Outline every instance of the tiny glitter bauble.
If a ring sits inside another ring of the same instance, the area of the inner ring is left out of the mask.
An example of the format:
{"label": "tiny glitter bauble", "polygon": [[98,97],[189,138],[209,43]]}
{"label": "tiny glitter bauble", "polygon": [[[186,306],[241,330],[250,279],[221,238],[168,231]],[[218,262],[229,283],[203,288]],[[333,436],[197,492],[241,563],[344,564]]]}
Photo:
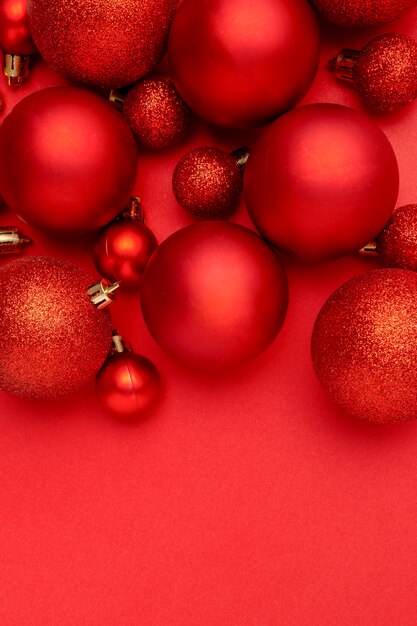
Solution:
{"label": "tiny glitter bauble", "polygon": [[30,55],[36,53],[36,48],[31,36],[29,29],[27,13],[27,0],[0,0],[0,50],[4,53],[15,55]]}
{"label": "tiny glitter bauble", "polygon": [[398,17],[405,11],[416,5],[416,0],[311,0],[313,4],[321,15],[327,20],[338,25],[350,28],[366,27],[370,27],[390,22]]}
{"label": "tiny glitter bauble", "polygon": [[132,84],[151,71],[159,61],[164,51],[165,42],[174,12],[175,0],[52,0],[28,0],[29,22],[33,38],[42,56],[54,69],[73,81],[109,88],[116,88]]}
{"label": "tiny glitter bauble", "polygon": [[192,112],[179,95],[172,82],[165,78],[149,78],[142,81],[131,89],[125,99],[123,107],[123,112],[133,132],[138,140],[143,146],[153,149],[159,149],[169,147],[183,137],[191,124]]}
{"label": "tiny glitter bauble", "polygon": [[417,94],[417,40],[407,36],[394,33],[381,35],[368,43],[359,55],[353,73],[356,88],[369,107],[381,111],[391,111],[415,101]]}
{"label": "tiny glitter bauble", "polygon": [[242,176],[236,160],[230,155],[215,147],[203,147],[194,150],[182,157],[174,170],[173,179],[173,192],[179,204],[195,217],[199,219],[226,219],[234,212],[238,204],[242,188]]}
{"label": "tiny glitter bauble", "polygon": [[117,353],[109,357],[97,375],[96,382],[96,390],[102,406],[116,416],[123,418],[133,418],[145,416],[155,405],[160,398],[161,390],[161,382],[158,370],[150,360],[141,355],[126,351],[122,353]]}
{"label": "tiny glitter bauble", "polygon": [[382,263],[387,267],[396,267],[410,270],[417,271],[417,204],[410,204],[396,209],[388,223],[382,232],[378,237],[376,243],[376,251],[381,257]]}
{"label": "tiny glitter bauble", "polygon": [[382,423],[391,423],[417,419],[417,273],[399,269],[377,269],[350,280],[340,287],[325,303],[316,320],[312,336],[312,357],[315,370],[321,383],[330,396],[346,413],[363,420]]}
{"label": "tiny glitter bauble", "polygon": [[2,338],[2,349],[0,353],[0,387],[8,392],[31,399],[43,399],[52,398],[78,390],[96,374],[107,357],[112,344],[112,323],[108,312],[96,310],[86,293],[94,280],[83,271],[67,261],[46,257],[26,257],[12,262],[0,268],[0,288],[2,295],[0,302],[0,331]]}

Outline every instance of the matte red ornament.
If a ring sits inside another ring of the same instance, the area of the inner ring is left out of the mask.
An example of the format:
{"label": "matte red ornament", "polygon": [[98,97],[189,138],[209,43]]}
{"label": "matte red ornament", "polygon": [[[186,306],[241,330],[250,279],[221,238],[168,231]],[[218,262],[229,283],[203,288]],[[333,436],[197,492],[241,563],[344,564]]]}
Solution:
{"label": "matte red ornament", "polygon": [[350,415],[364,420],[383,423],[406,421],[417,419],[417,370],[415,366],[417,355],[417,273],[398,269],[380,269],[366,273],[347,282],[329,298],[318,315],[312,335],[312,359],[318,378],[332,399]]}
{"label": "matte red ornament", "polygon": [[258,230],[276,246],[301,259],[317,261],[355,252],[375,237],[382,229],[391,215],[398,195],[399,177],[397,161],[391,145],[380,128],[363,114],[350,108],[331,104],[315,104],[300,107],[288,113],[265,129],[251,153],[245,172],[244,186],[247,208]]}
{"label": "matte red ornament", "polygon": [[55,87],[35,92],[17,104],[0,128],[0,192],[9,206],[25,221],[38,228],[70,234],[96,230],[114,218],[123,208],[130,197],[137,173],[137,148],[129,127],[123,118],[108,102],[89,91],[72,87]]}
{"label": "matte red ornament", "polygon": [[76,391],[89,381],[97,372],[105,360],[111,347],[112,327],[109,314],[94,308],[86,292],[93,281],[85,272],[68,262],[58,259],[43,257],[27,257],[19,259],[0,268],[0,331],[2,339],[2,349],[0,353],[0,387],[7,391],[29,399],[50,398]]}
{"label": "matte red ornament", "polygon": [[377,239],[373,249],[380,255],[383,264],[387,267],[396,267],[410,270],[417,271],[417,204],[410,204],[396,209],[388,223]]}
{"label": "matte red ornament", "polygon": [[124,100],[123,112],[131,128],[139,142],[144,146],[153,149],[159,149],[169,147],[183,137],[190,125],[192,117],[191,111],[179,95],[171,80],[163,77],[145,79],[132,88]]}
{"label": "matte red ornament", "polygon": [[202,219],[225,219],[231,215],[237,207],[242,189],[242,173],[234,157],[215,147],[202,147],[194,150],[182,157],[174,170],[173,179],[173,192],[179,204],[195,217]]}
{"label": "matte red ornament", "polygon": [[313,80],[318,63],[319,47],[319,35],[313,12],[306,0],[201,0],[184,0],[179,7],[170,32],[168,47],[170,65],[176,87],[181,95],[194,112],[210,122],[221,126],[245,128],[258,126],[267,123],[293,106],[305,93]]}
{"label": "matte red ornament", "polygon": [[369,27],[380,25],[392,21],[398,17],[405,11],[416,5],[416,0],[312,0],[319,13],[326,19],[331,22],[348,28]]}
{"label": "matte red ornament", "polygon": [[141,417],[148,413],[158,402],[161,392],[161,380],[158,370],[150,360],[143,356],[123,349],[123,352],[116,352],[109,357],[97,375],[96,382],[96,391],[102,406],[114,415],[124,418],[132,418]]}
{"label": "matte red ornament", "polygon": [[23,56],[35,54],[36,49],[30,33],[27,14],[27,0],[0,0],[0,50],[4,53]]}
{"label": "matte red ornament", "polygon": [[274,252],[252,231],[232,223],[213,221],[194,224],[177,231],[162,243],[152,257],[145,271],[141,288],[141,302],[143,315],[148,328],[157,343],[175,359],[195,369],[217,371],[236,366],[254,357],[269,346],[281,328],[286,314],[288,293],[285,271]]}
{"label": "matte red ornament", "polygon": [[417,40],[401,34],[392,33],[382,35],[370,41],[362,51],[344,49],[330,63],[332,69],[338,78],[353,83],[360,96],[370,108],[380,111],[392,111],[412,102],[417,98]]}
{"label": "matte red ornament", "polygon": [[34,40],[43,58],[56,70],[73,81],[109,88],[117,88],[134,83],[153,69],[162,56],[169,26],[172,19],[175,6],[174,0],[52,0],[28,0],[29,23]]}

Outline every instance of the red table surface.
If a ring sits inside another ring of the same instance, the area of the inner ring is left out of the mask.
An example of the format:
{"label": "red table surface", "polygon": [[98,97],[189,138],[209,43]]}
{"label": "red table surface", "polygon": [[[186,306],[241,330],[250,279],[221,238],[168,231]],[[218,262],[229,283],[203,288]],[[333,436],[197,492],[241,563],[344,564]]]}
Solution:
{"label": "red table surface", "polygon": [[[288,317],[282,332],[269,351],[240,370],[215,380],[182,369],[158,348],[142,324],[137,295],[121,296],[112,309],[115,326],[140,351],[156,362],[166,383],[163,401],[151,419],[130,426],[105,414],[97,405],[92,384],[76,396],[49,403],[31,403],[0,392],[0,622],[4,626],[54,625],[99,626],[342,626],[415,626],[417,618],[417,425],[375,426],[349,420],[332,404],[321,389],[312,369],[309,351],[312,323],[325,298],[344,281],[377,264],[373,261],[353,257],[311,267],[286,261],[291,293]],[[187,142],[172,150],[159,153],[142,152],[135,193],[142,198],[149,225],[160,240],[191,221],[176,204],[171,191],[172,171],[180,156],[199,145],[216,145],[230,150],[254,139],[237,133],[225,133],[197,122]],[[346,32],[323,27],[323,48],[320,69],[306,102],[335,102],[362,108],[354,90],[333,80],[326,68],[328,58],[342,47],[361,47],[376,33],[396,31],[417,36],[417,10],[378,31]],[[396,149],[401,173],[399,205],[417,201],[417,108],[414,104],[397,114],[377,118]],[[27,254],[66,257],[94,274],[89,241],[63,245],[25,226],[24,230],[36,241]],[[15,102],[34,90],[65,81],[37,61],[29,85],[13,93],[1,86],[7,113]],[[13,215],[3,211],[0,223],[7,225],[19,222]],[[242,203],[234,220],[250,225]]]}

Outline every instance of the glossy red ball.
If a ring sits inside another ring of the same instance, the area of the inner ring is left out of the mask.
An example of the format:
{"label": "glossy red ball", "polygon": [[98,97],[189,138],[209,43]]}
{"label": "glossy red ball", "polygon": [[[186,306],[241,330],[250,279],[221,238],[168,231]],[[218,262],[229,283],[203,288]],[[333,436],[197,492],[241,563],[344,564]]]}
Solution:
{"label": "glossy red ball", "polygon": [[288,293],[285,271],[274,252],[252,231],[232,223],[214,221],[197,223],[177,231],[162,243],[152,257],[145,271],[141,288],[141,301],[143,316],[150,332],[158,344],[177,360],[195,369],[218,371],[237,365],[257,355],[269,346],[281,328],[286,314]]}
{"label": "glossy red ball", "polygon": [[362,113],[346,107],[330,104],[316,104],[300,107],[286,114],[264,130],[251,153],[245,172],[244,190],[248,210],[258,230],[276,246],[301,259],[315,261],[355,252],[375,238],[389,219],[397,199],[399,184],[398,165],[392,146],[378,126]]}
{"label": "glossy red ball", "polygon": [[184,0],[179,7],[170,32],[168,48],[170,66],[177,89],[192,110],[210,122],[219,125],[233,127],[254,127],[267,123],[293,106],[305,93],[313,80],[318,63],[319,37],[314,15],[306,0],[202,0]]}
{"label": "glossy red ball", "polygon": [[109,312],[95,309],[86,293],[94,280],[79,268],[63,260],[46,257],[25,257],[12,262],[0,268],[0,331],[2,339],[2,349],[0,353],[0,387],[9,392],[30,399],[55,397],[78,390],[93,377],[105,361],[112,344],[112,326]]}
{"label": "glossy red ball", "polygon": [[151,71],[162,57],[166,38],[175,7],[175,0],[52,0],[28,0],[29,23],[34,40],[42,56],[54,69],[73,81],[109,88],[116,88],[132,84]]}
{"label": "glossy red ball", "polygon": [[332,399],[350,415],[364,420],[382,423],[405,421],[417,419],[417,369],[415,365],[417,357],[417,273],[398,269],[380,269],[365,273],[345,283],[326,301],[317,318],[312,335],[312,357],[315,370],[320,381]]}
{"label": "glossy red ball", "polygon": [[116,216],[130,197],[137,173],[137,148],[129,127],[123,118],[107,101],[88,91],[72,87],[54,87],[35,92],[18,103],[0,127],[0,192],[9,206],[25,221],[38,228],[65,233],[78,233],[98,229]]}
{"label": "glossy red ball", "polygon": [[101,404],[114,415],[126,418],[133,418],[142,416],[154,407],[160,397],[161,389],[161,382],[159,372],[152,362],[143,356],[128,351],[110,356],[98,374],[96,380],[96,390]]}
{"label": "glossy red ball", "polygon": [[94,248],[94,262],[99,273],[112,282],[120,282],[123,287],[134,287],[140,284],[146,265],[157,246],[157,242],[153,233],[145,224],[138,220],[121,219],[108,225],[98,236]]}
{"label": "glossy red ball", "polygon": [[31,36],[29,28],[27,12],[27,0],[0,0],[0,50],[4,53],[23,56],[32,54],[36,52],[36,48]]}
{"label": "glossy red ball", "polygon": [[333,23],[346,27],[352,28],[377,26],[394,20],[402,13],[416,4],[416,0],[312,0],[312,2],[323,17]]}

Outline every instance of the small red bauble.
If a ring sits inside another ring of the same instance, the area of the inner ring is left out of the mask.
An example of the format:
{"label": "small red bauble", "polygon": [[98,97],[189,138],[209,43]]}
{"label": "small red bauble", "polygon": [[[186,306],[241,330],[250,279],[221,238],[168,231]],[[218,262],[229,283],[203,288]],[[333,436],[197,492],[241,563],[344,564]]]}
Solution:
{"label": "small red bauble", "polygon": [[192,151],[184,156],[176,166],[173,176],[173,192],[179,204],[195,217],[202,219],[225,219],[233,213],[238,204],[242,188],[242,174],[234,157],[215,147],[203,147]]}
{"label": "small red bauble", "polygon": [[177,360],[195,369],[215,371],[238,365],[257,355],[273,341],[282,326],[286,313],[288,296],[285,272],[274,252],[252,231],[232,223],[212,221],[193,224],[176,232],[163,242],[152,257],[145,271],[141,288],[141,301],[143,316],[150,332],[158,344]]}
{"label": "small red bauble", "polygon": [[34,40],[42,56],[53,68],[71,80],[103,87],[116,88],[134,83],[153,69],[160,59],[163,53],[165,41],[174,10],[175,0],[52,0],[28,0],[29,23]]}
{"label": "small red bauble", "polygon": [[388,223],[382,232],[378,237],[376,243],[376,251],[381,257],[383,264],[388,267],[395,267],[417,271],[417,204],[411,204],[396,209]]}
{"label": "small red bauble", "polygon": [[161,391],[161,382],[158,370],[151,361],[141,355],[125,351],[110,356],[98,374],[96,380],[96,390],[101,403],[104,407],[116,416],[127,418],[140,417],[153,408],[159,399]]}
{"label": "small red bauble", "polygon": [[98,229],[116,216],[127,202],[136,178],[137,168],[137,148],[129,127],[121,115],[105,100],[88,91],[71,87],[55,87],[35,92],[17,104],[0,128],[0,191],[8,205],[24,220],[34,226],[48,230],[69,233],[76,233]]}
{"label": "small red bauble", "polygon": [[0,50],[4,53],[26,56],[35,53],[36,49],[31,36],[28,23],[27,10],[27,0],[0,0]]}
{"label": "small red bauble", "polygon": [[15,261],[0,268],[0,329],[3,347],[0,353],[0,387],[7,391],[26,398],[51,398],[77,390],[92,378],[103,364],[110,350],[112,337],[112,327],[109,313],[97,310],[91,303],[87,291],[93,281],[86,273],[70,263],[59,259],[43,257],[26,257]]}
{"label": "small red bauble", "polygon": [[417,369],[415,365],[417,357],[417,273],[398,269],[380,269],[372,271],[348,281],[329,298],[318,315],[312,335],[312,359],[318,378],[332,399],[348,413],[360,419],[383,423],[413,420],[417,418]]}
{"label": "small red bauble", "polygon": [[256,226],[265,237],[278,247],[302,259],[315,261],[355,252],[375,237],[382,229],[391,215],[398,195],[399,177],[397,161],[390,143],[380,128],[363,114],[350,108],[331,104],[316,104],[300,107],[288,113],[264,130],[249,159],[245,174],[245,194],[248,210]]}
{"label": "small red bauble", "polygon": [[306,92],[312,81],[318,64],[319,44],[318,30],[313,13],[306,0],[198,0],[184,0],[179,7],[170,32],[168,47],[170,65],[178,91],[193,111],[210,122],[218,125],[245,128],[265,124],[293,106]]}
{"label": "small red bauble", "polygon": [[123,112],[131,128],[139,142],[146,147],[153,149],[161,149],[172,145],[184,135],[190,126],[192,114],[189,108],[179,95],[172,82],[165,78],[150,78],[142,81],[130,90],[124,101]]}
{"label": "small red bauble", "polygon": [[369,27],[390,22],[395,19],[402,13],[416,4],[416,0],[312,0],[319,13],[327,20],[338,25],[351,28],[365,27]]}

